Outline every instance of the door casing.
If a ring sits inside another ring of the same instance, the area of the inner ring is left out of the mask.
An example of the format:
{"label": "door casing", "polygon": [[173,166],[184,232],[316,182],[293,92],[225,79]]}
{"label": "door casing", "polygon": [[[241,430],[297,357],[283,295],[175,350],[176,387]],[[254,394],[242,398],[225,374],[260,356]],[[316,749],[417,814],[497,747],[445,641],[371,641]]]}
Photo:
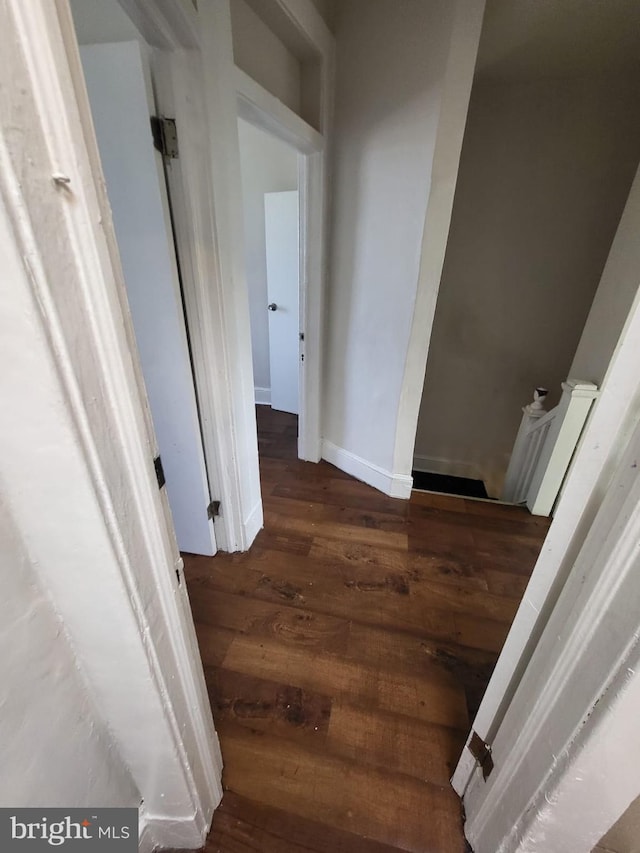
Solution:
{"label": "door casing", "polygon": [[[495,827],[496,815],[504,816],[514,843],[535,810],[510,814],[503,804],[515,803],[515,792],[522,788],[521,777],[536,760],[536,738],[522,738],[522,731],[536,732],[543,721],[550,733],[566,712],[575,714],[576,737],[566,746],[569,751],[577,749],[578,732],[587,737],[586,720],[596,719],[595,708],[606,707],[614,694],[594,688],[592,700],[579,707],[575,691],[562,703],[557,701],[566,685],[582,670],[585,679],[600,678],[600,685],[608,685],[628,663],[627,681],[636,667],[632,660],[637,621],[624,625],[625,610],[614,599],[615,585],[624,581],[630,583],[627,599],[635,602],[638,593],[633,591],[634,573],[628,574],[635,549],[625,553],[625,541],[637,542],[637,478],[635,460],[640,444],[640,375],[637,369],[637,354],[640,337],[640,290],[631,308],[589,420],[580,441],[554,513],[554,519],[473,725],[473,729],[486,743],[498,745],[499,757],[487,786],[479,782],[476,764],[468,748],[464,749],[451,783],[469,805],[470,829],[481,851],[488,833],[500,832]],[[615,274],[636,280],[634,249],[639,216],[640,174],[638,170],[612,249],[615,254]],[[581,637],[586,649],[586,640],[600,630],[602,641],[597,653],[584,657],[575,646],[575,637]],[[589,825],[596,834],[603,813],[594,808],[579,821],[587,839]],[[617,659],[606,658],[612,646],[610,637],[619,632],[621,643]],[[559,786],[567,782],[545,752],[549,770]],[[608,572],[611,581],[607,590],[598,589],[595,580]],[[572,626],[574,633],[561,642],[559,626]],[[556,686],[547,702],[540,701],[549,682]],[[630,453],[626,472],[619,464],[625,453]],[[590,597],[583,596],[590,579],[594,586]],[[540,775],[539,783],[543,791],[552,788]],[[541,649],[553,646],[553,653],[541,656]],[[554,850],[547,835],[544,850]],[[555,804],[538,802],[539,810]],[[603,553],[602,542],[609,542]],[[492,834],[489,847],[496,842]]]}
{"label": "door casing", "polygon": [[[48,344],[48,365],[58,384],[60,405],[45,412],[44,423],[64,424],[68,439],[57,453],[24,453],[19,499],[12,508],[36,551],[33,562],[71,640],[85,681],[102,714],[115,749],[119,750],[141,795],[141,851],[151,851],[156,845],[192,848],[202,844],[221,793],[221,760],[166,495],[158,486],[153,463],[157,450],[140,368],[71,13],[66,0],[6,0],[0,13],[8,47],[5,58],[13,85],[3,88],[0,185],[3,206],[11,221],[11,240],[23,262],[23,276],[14,282],[29,293]],[[73,454],[77,476],[66,492],[58,467]],[[80,504],[79,486],[89,494]]]}

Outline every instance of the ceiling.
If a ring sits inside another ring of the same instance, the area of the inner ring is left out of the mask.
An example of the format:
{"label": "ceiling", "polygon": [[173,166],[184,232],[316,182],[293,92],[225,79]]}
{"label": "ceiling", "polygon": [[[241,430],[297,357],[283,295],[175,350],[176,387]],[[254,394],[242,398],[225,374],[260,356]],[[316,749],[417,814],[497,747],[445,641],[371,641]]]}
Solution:
{"label": "ceiling", "polygon": [[476,71],[481,76],[503,78],[566,77],[624,72],[640,76],[640,0],[487,0]]}

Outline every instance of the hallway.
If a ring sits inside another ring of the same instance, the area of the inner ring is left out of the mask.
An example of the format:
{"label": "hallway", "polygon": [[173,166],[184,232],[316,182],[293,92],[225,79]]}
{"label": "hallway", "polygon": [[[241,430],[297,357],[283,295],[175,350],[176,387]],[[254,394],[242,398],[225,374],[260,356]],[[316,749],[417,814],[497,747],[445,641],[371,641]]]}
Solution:
{"label": "hallway", "polygon": [[530,516],[525,510],[441,495],[415,493],[409,502],[389,498],[325,463],[303,463],[296,459],[296,417],[258,406],[258,425],[265,526],[249,553],[208,558],[185,555],[185,572],[215,720],[224,756],[225,798],[215,815],[207,853],[303,853],[391,853],[398,850],[460,853],[464,850],[459,801],[447,784],[549,525],[549,520]]}

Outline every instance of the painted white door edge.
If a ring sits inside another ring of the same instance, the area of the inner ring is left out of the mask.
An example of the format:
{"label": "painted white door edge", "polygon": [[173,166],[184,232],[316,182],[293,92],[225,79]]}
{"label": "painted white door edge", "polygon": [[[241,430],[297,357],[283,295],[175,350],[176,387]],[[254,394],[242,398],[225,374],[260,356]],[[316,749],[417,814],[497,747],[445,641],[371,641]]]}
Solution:
{"label": "painted white door edge", "polygon": [[212,498],[221,499],[222,513],[215,523],[216,542],[222,550],[245,550],[252,542],[252,533],[246,526],[260,497],[253,385],[246,286],[237,286],[235,271],[243,269],[241,209],[236,210],[240,181],[237,138],[238,91],[254,114],[253,123],[273,132],[275,126],[296,137],[305,156],[299,157],[301,221],[301,328],[305,337],[305,368],[301,375],[300,403],[301,409],[298,450],[300,458],[317,462],[321,457],[321,381],[327,202],[327,170],[324,148],[331,134],[335,41],[310,0],[275,0],[321,60],[321,135],[279,108],[272,97],[250,79],[240,83],[233,60],[229,0],[202,4],[197,15],[188,3],[178,4],[165,0],[120,0],[147,40],[170,53],[169,85],[158,91],[160,100],[173,95],[184,158],[170,181],[174,202],[183,205],[183,228],[177,230],[182,263],[194,272],[184,280],[185,301],[194,355],[194,364]]}
{"label": "painted white door edge", "polygon": [[449,230],[461,150],[486,0],[457,0],[450,49],[446,67],[432,168],[432,177],[425,220],[414,308],[397,419],[393,469],[404,474],[410,473],[431,334]]}
{"label": "painted white door edge", "polygon": [[[67,574],[46,569],[52,553],[39,563],[58,610],[66,625],[88,681],[102,699],[98,705],[151,813],[171,819],[189,815],[180,847],[202,840],[221,794],[221,762],[184,586],[175,576],[181,565],[166,511],[166,497],[158,489],[153,466],[155,441],[144,398],[144,388],[135,350],[108,203],[104,193],[98,155],[71,16],[67,5],[9,0],[1,7],[2,28],[12,48],[6,57],[15,86],[1,104],[4,128],[13,126],[18,108],[23,136],[2,136],[1,194],[28,270],[24,285],[33,291],[65,395],[65,409],[82,453],[74,457],[91,489],[96,548],[96,572],[103,564],[97,559],[98,544],[109,540],[109,548],[101,552],[110,565],[100,576],[101,594],[119,603],[123,631],[111,631],[105,647],[97,639],[110,625],[85,618],[95,607],[95,587],[78,582],[70,593]],[[24,519],[52,519],[57,501],[38,507],[48,468],[22,478],[30,486]],[[123,682],[140,692],[140,707],[149,708],[150,721],[163,735],[160,745],[141,733],[131,715],[131,704],[121,702]],[[60,549],[81,539],[71,533],[54,539]],[[107,645],[110,657],[119,660],[117,673],[101,659]],[[117,648],[126,624],[129,647],[118,653]],[[170,783],[178,798],[160,796]],[[180,815],[166,814],[179,804]]]}
{"label": "painted white door edge", "polygon": [[271,404],[276,410],[299,414],[299,376],[302,364],[300,356],[301,343],[299,332],[299,271],[300,263],[299,240],[299,192],[293,191],[264,193],[264,202],[267,290],[268,305],[262,310],[268,310],[270,376],[271,380]]}
{"label": "painted white door edge", "polygon": [[176,253],[161,155],[153,148],[149,120],[156,113],[148,58],[138,41],[84,45],[80,51],[117,239],[141,364],[160,451],[178,544],[182,551],[211,556],[216,552],[213,526],[206,513],[210,498],[176,259]]}
{"label": "painted white door edge", "polygon": [[154,71],[158,108],[163,114],[175,117],[179,135],[180,157],[167,163],[167,174],[175,217],[176,241],[180,255],[183,290],[193,357],[193,364],[210,493],[213,499],[220,500],[223,512],[213,521],[218,548],[229,551],[237,550],[245,539],[238,471],[228,463],[236,454],[237,437],[232,427],[233,412],[227,350],[225,344],[224,303],[218,288],[210,286],[206,282],[216,281],[215,255],[209,250],[215,234],[211,195],[211,181],[204,178],[209,175],[209,165],[202,141],[207,138],[203,92],[203,74],[199,52],[175,50],[162,52],[155,56]]}

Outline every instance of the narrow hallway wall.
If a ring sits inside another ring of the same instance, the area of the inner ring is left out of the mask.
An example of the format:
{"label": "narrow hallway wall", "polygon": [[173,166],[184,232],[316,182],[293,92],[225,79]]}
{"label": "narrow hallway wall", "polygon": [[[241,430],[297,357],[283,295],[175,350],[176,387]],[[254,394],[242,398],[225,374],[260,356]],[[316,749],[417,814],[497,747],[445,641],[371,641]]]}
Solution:
{"label": "narrow hallway wall", "polygon": [[429,355],[415,449],[415,467],[484,479],[490,495],[498,496],[521,416],[521,407],[530,401],[534,386],[543,385],[550,388],[549,407],[557,403],[561,382],[566,378],[618,224],[640,156],[640,124],[635,107],[639,87],[627,79],[616,77],[536,80],[477,80],[472,94],[452,220]]}
{"label": "narrow hallway wall", "polygon": [[391,481],[398,414],[416,294],[426,208],[428,201],[443,85],[456,5],[440,0],[397,2],[393,0],[347,0],[338,7],[335,142],[332,182],[331,251],[328,293],[324,433],[327,458],[351,461],[351,472],[381,486]]}
{"label": "narrow hallway wall", "polygon": [[140,796],[111,736],[99,715],[84,683],[65,631],[47,595],[40,587],[27,549],[12,518],[8,501],[4,499],[0,506],[0,558],[3,568],[3,594],[0,603],[0,635],[5,653],[0,661],[0,706],[0,742],[2,746],[2,773],[0,777],[0,806],[18,808],[44,805],[50,807],[112,806],[139,807]]}

